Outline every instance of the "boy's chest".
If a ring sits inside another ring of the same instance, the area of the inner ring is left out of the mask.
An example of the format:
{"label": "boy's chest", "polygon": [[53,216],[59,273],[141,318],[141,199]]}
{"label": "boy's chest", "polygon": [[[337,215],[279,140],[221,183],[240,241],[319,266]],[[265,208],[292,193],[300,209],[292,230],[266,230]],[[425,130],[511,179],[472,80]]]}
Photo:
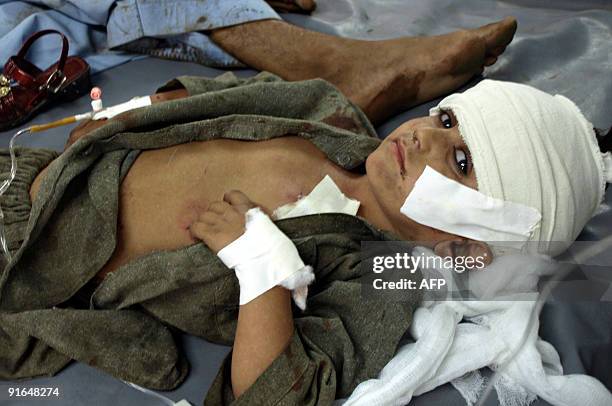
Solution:
{"label": "boy's chest", "polygon": [[300,197],[309,193],[326,174],[335,170],[324,154],[308,141],[297,137],[283,137],[274,140],[251,142],[220,140],[191,143],[163,149],[143,152],[131,167],[121,186],[120,195],[119,226],[125,243],[142,247],[136,251],[164,249],[175,249],[194,242],[189,232],[189,226],[213,201],[222,200],[225,192],[236,189],[241,191],[270,214],[278,207],[295,201]]}

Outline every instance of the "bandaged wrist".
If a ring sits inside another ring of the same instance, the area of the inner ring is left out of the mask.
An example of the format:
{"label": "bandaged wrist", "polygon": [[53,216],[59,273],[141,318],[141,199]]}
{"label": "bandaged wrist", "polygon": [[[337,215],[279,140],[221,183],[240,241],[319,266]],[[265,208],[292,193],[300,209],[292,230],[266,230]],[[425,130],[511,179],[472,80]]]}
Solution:
{"label": "bandaged wrist", "polygon": [[238,238],[218,252],[218,256],[227,267],[234,269],[240,285],[240,305],[246,304],[275,286],[282,286],[292,291],[293,298],[297,306],[304,310],[306,305],[307,287],[315,278],[311,267],[304,264],[294,244],[271,220],[260,208],[256,207],[247,211],[245,217],[245,232]]}

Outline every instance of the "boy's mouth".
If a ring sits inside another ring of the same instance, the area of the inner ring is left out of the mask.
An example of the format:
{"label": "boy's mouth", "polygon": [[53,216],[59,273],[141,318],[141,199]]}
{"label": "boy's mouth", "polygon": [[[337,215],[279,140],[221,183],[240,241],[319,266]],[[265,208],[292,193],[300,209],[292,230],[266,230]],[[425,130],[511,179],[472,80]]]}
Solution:
{"label": "boy's mouth", "polygon": [[400,167],[401,173],[401,174],[405,174],[405,159],[403,147],[399,139],[392,142],[394,145],[396,158]]}

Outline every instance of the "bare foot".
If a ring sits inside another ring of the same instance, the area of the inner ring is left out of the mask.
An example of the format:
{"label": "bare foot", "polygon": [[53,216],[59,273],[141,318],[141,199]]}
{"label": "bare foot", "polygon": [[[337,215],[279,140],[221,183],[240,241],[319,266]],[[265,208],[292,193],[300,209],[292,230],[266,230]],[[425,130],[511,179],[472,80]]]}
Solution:
{"label": "bare foot", "polygon": [[316,4],[315,0],[266,0],[269,5],[276,10],[281,12],[285,12],[304,13],[308,14],[315,10]]}
{"label": "bare foot", "polygon": [[485,67],[493,64],[511,41],[518,26],[514,18],[509,17],[501,21],[471,30],[463,30],[440,36],[403,38],[374,42],[356,41],[345,49],[349,51],[336,61],[337,66],[341,67],[333,77],[328,79],[353,101],[363,109],[372,121],[380,121],[402,110],[451,92],[482,72]]}
{"label": "bare foot", "polygon": [[282,21],[268,20],[247,23],[215,30],[211,33],[212,39],[224,49],[251,67],[272,72],[288,80],[294,81],[315,78],[323,78],[338,87],[349,99],[362,108],[372,122],[379,122],[400,111],[451,92],[482,72],[485,66],[493,64],[513,38],[517,25],[515,19],[510,17],[496,23],[490,24],[471,30],[464,30],[440,36],[424,37],[408,37],[379,41],[366,41],[338,37],[303,29]]}

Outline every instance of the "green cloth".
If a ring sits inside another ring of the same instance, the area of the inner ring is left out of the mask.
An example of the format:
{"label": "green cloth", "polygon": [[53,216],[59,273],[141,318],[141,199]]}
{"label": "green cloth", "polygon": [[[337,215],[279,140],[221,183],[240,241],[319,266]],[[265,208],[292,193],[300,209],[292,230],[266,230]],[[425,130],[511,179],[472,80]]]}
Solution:
{"label": "green cloth", "polygon": [[[202,242],[174,251],[155,252],[133,261],[108,275],[92,295],[89,306],[74,306],[71,301],[111,257],[115,247],[119,185],[140,151],[188,142],[223,138],[243,140],[262,140],[292,134],[311,140],[332,161],[347,169],[357,169],[380,143],[365,115],[330,84],[321,80],[288,83],[266,72],[251,79],[239,79],[229,73],[214,79],[183,77],[169,83],[164,90],[184,86],[193,97],[163,103],[126,113],[79,140],[52,162],[30,211],[27,188],[36,173],[56,155],[48,151],[22,150],[22,161],[31,160],[31,165],[20,164],[20,174],[0,203],[12,223],[8,235],[14,255],[12,263],[4,265],[0,281],[0,379],[13,379],[55,374],[73,359],[94,366],[119,378],[153,389],[169,390],[180,384],[188,373],[189,365],[175,343],[175,332],[182,331],[216,343],[232,345],[237,321],[239,289],[236,277]],[[357,217],[340,214],[320,214],[276,221],[280,229],[294,241],[304,262],[313,266],[317,279],[311,287],[305,312],[294,307],[295,333],[288,347],[235,404],[330,404],[334,398],[348,396],[359,382],[375,376],[395,352],[398,342],[411,322],[412,313],[420,299],[417,294],[403,302],[374,302],[361,296],[361,281],[371,273],[359,268],[361,240],[395,240],[393,235],[378,230]],[[206,404],[217,405],[233,402],[228,356],[207,395]],[[7,177],[7,160],[3,160],[1,177]]]}

